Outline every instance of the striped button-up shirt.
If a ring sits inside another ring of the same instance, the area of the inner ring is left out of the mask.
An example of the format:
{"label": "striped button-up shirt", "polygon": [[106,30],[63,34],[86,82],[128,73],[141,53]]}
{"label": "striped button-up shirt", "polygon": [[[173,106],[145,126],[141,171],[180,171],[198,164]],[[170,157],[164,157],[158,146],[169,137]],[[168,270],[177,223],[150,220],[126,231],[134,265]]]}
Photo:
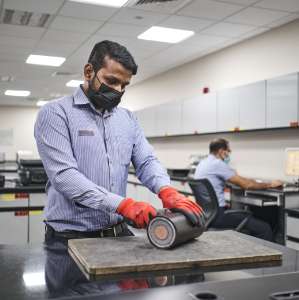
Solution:
{"label": "striped button-up shirt", "polygon": [[117,107],[110,112],[97,112],[80,87],[72,95],[52,101],[40,109],[35,125],[35,137],[39,153],[49,179],[46,186],[47,200],[45,211],[46,222],[57,231],[71,230],[84,231],[91,231],[103,229],[122,221],[122,216],[116,212],[117,207],[126,196],[127,179],[130,162],[134,165],[137,176],[141,182],[153,192],[157,193],[161,187],[170,184],[170,179],[165,170],[154,155],[153,150],[147,141],[134,115],[126,109]]}

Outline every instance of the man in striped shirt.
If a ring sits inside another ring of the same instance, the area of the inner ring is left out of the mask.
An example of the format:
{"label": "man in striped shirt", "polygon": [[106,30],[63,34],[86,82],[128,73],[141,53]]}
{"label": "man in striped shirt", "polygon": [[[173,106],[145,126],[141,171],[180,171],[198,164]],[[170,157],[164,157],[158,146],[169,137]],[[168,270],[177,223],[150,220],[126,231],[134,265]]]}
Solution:
{"label": "man in striped shirt", "polygon": [[49,179],[46,186],[47,200],[45,211],[47,233],[68,238],[102,236],[108,235],[112,232],[114,236],[130,234],[123,220],[128,220],[138,228],[145,228],[151,217],[156,216],[156,210],[149,203],[137,201],[126,197],[126,188],[129,165],[131,161],[136,169],[136,174],[140,181],[153,192],[158,194],[165,208],[180,210],[195,225],[202,225],[202,209],[170,186],[170,180],[165,170],[154,155],[153,150],[147,141],[134,115],[126,109],[117,106],[131,78],[137,71],[137,66],[133,58],[126,48],[116,43],[109,41],[103,41],[95,45],[84,68],[84,84],[77,88],[73,95],[54,100],[42,107],[39,112],[35,126],[35,137],[40,156],[42,160]]}

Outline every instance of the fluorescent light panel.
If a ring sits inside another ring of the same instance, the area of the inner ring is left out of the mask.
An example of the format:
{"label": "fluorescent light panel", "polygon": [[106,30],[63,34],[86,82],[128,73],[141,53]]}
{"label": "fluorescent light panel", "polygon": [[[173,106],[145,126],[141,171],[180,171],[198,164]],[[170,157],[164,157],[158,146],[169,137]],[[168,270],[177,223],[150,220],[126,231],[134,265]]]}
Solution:
{"label": "fluorescent light panel", "polygon": [[138,36],[139,40],[140,39],[155,41],[169,43],[178,43],[190,37],[194,34],[194,31],[185,30],[170,28],[157,26],[153,26]]}
{"label": "fluorescent light panel", "polygon": [[40,107],[44,105],[50,101],[40,100],[35,104]]}
{"label": "fluorescent light panel", "polygon": [[30,95],[31,92],[30,91],[22,90],[6,90],[5,93],[5,95],[10,96],[22,97],[26,97]]}
{"label": "fluorescent light panel", "polygon": [[121,7],[129,0],[71,0],[69,1],[84,3],[98,5],[106,6],[117,7]]}
{"label": "fluorescent light panel", "polygon": [[84,81],[80,80],[71,80],[65,84],[67,85],[65,86],[72,87],[78,87],[79,85],[84,83]]}
{"label": "fluorescent light panel", "polygon": [[41,55],[32,55],[32,54],[27,58],[26,63],[31,64],[41,65],[50,66],[60,66],[64,63],[65,59],[64,57],[47,56]]}

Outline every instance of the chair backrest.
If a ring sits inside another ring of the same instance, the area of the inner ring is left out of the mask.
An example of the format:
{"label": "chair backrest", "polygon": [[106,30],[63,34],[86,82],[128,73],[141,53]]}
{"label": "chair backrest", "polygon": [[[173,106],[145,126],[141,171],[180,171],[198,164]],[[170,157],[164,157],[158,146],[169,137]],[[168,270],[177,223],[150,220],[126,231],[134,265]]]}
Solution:
{"label": "chair backrest", "polygon": [[217,214],[219,206],[218,200],[216,194],[212,185],[208,179],[199,179],[197,180],[193,180],[189,182],[190,187],[194,195],[196,201],[203,209],[205,213],[207,219],[206,226],[209,227],[209,224],[213,221]]}

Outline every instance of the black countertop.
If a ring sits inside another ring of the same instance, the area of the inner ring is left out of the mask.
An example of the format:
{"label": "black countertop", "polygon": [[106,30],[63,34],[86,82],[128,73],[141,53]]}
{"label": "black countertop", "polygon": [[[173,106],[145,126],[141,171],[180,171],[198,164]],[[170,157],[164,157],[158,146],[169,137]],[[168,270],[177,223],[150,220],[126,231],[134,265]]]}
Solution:
{"label": "black countertop", "polygon": [[[255,264],[250,270],[247,266],[240,266],[238,271],[229,269],[207,269],[168,271],[168,273],[143,273],[124,275],[118,278],[114,277],[89,280],[83,274],[69,255],[65,244],[61,242],[57,242],[45,245],[34,245],[18,246],[0,245],[0,300],[54,299],[58,299],[61,297],[90,296],[95,295],[101,296],[111,294],[118,296],[133,289],[147,289],[143,292],[144,298],[148,299],[146,295],[151,295],[154,288],[162,287],[163,292],[166,286],[175,286],[176,290],[181,287],[183,291],[187,284],[196,283],[205,281],[224,280],[232,279],[239,272],[244,277],[251,277],[293,272],[298,271],[299,267],[298,258],[298,252],[279,245],[256,239],[251,237],[247,237],[265,245],[270,246],[283,252],[283,260],[281,266],[263,267],[257,268]],[[216,274],[218,279],[211,279],[208,274]],[[150,299],[163,299],[158,297]],[[120,254],[125,256],[120,250]]]}

